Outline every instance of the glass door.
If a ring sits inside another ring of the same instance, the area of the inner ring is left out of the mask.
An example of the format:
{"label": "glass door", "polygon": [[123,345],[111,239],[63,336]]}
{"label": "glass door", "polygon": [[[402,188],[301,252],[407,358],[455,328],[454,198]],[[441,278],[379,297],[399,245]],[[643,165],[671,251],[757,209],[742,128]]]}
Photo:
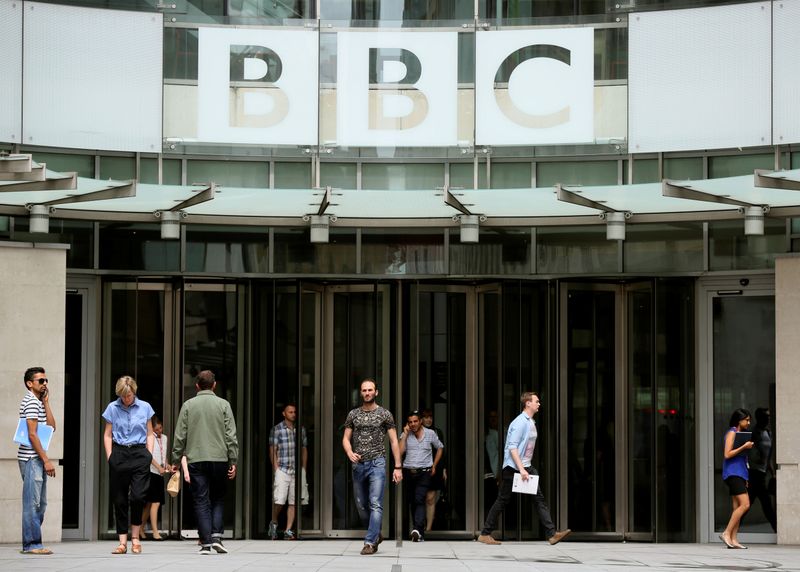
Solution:
{"label": "glass door", "polygon": [[563,284],[561,288],[562,327],[561,332],[561,404],[566,414],[561,417],[562,454],[561,459],[561,509],[562,527],[569,526],[578,537],[584,533],[593,536],[621,536],[625,521],[620,519],[625,487],[624,459],[625,435],[621,422],[623,402],[621,356],[621,286],[599,284]]}
{"label": "glass door", "polygon": [[[324,293],[323,386],[325,407],[322,412],[322,424],[326,429],[321,436],[323,445],[321,459],[323,535],[335,537],[360,537],[364,532],[353,498],[351,468],[341,446],[344,428],[343,424],[349,411],[360,404],[359,383],[366,378],[376,379],[379,392],[377,403],[393,412],[396,355],[392,351],[392,345],[396,340],[393,332],[396,322],[391,312],[391,291],[388,285],[375,284],[368,285],[327,286]],[[387,488],[384,498],[384,517],[383,535],[389,537],[389,524],[393,518],[394,486],[387,477]]]}
{"label": "glass door", "polygon": [[[242,398],[243,361],[241,340],[245,309],[243,292],[234,285],[210,284],[185,284],[181,281],[169,282],[113,282],[105,284],[103,329],[105,341],[102,381],[100,387],[102,408],[114,398],[114,383],[122,375],[131,375],[137,380],[139,397],[151,404],[157,416],[162,419],[165,433],[171,446],[175,422],[182,403],[196,394],[194,377],[205,368],[214,371],[217,379],[216,393],[230,402],[234,412],[241,446],[246,425]],[[160,529],[171,535],[196,536],[196,527],[189,489],[184,488],[176,499],[167,496],[161,511]],[[226,536],[242,535],[241,515],[242,478],[237,478],[229,489],[226,500]],[[113,509],[109,500],[107,463],[101,445],[99,455],[101,469],[100,534],[114,536]],[[95,438],[101,443],[100,432]]]}
{"label": "glass door", "polygon": [[[99,458],[101,487],[99,532],[102,537],[114,537],[113,508],[109,497],[108,467],[102,445],[102,433],[104,424],[100,415],[108,403],[116,398],[114,387],[117,379],[124,374],[135,378],[138,385],[137,396],[150,403],[156,414],[164,419],[165,432],[171,437],[171,430],[174,425],[174,386],[176,359],[173,331],[177,318],[176,289],[172,284],[136,282],[111,282],[104,286],[103,323],[104,355],[100,388],[100,410],[97,414],[98,422],[95,436]],[[177,530],[174,514],[177,504],[168,500],[163,508],[161,527],[171,532]]]}
{"label": "glass door", "polygon": [[414,285],[410,288],[409,386],[404,389],[404,399],[408,410],[429,411],[432,415],[432,429],[436,430],[445,445],[442,478],[437,490],[429,499],[433,507],[428,514],[428,538],[447,536],[472,537],[476,528],[478,494],[474,494],[483,477],[480,473],[480,450],[472,445],[481,441],[477,426],[476,387],[476,292],[474,287]]}
{"label": "glass door", "polygon": [[[182,325],[183,336],[171,336],[174,341],[180,340],[180,354],[182,358],[182,373],[178,380],[170,375],[165,390],[171,394],[174,402],[169,423],[165,423],[165,427],[174,427],[174,420],[183,403],[196,395],[195,378],[199,372],[207,369],[214,372],[217,383],[215,393],[230,403],[237,421],[237,430],[240,449],[243,445],[246,427],[243,400],[239,397],[243,385],[242,358],[240,354],[244,308],[244,300],[234,284],[211,284],[187,283],[175,291],[182,294],[181,320],[175,329],[179,332]],[[243,478],[238,478],[229,484],[225,499],[225,537],[241,537],[242,526],[240,512]],[[180,522],[176,524],[183,537],[197,538],[196,520],[190,490],[184,486],[180,495]],[[244,461],[240,450],[240,464]]]}
{"label": "glass door", "polygon": [[[704,350],[707,370],[709,423],[706,447],[709,470],[706,477],[708,483],[710,520],[709,540],[714,541],[727,524],[731,511],[731,502],[727,487],[722,480],[723,435],[727,431],[730,416],[736,408],[746,408],[751,414],[751,431],[766,434],[774,447],[775,439],[775,300],[773,285],[761,276],[724,283],[704,284],[707,327]],[[754,447],[748,458],[750,470],[749,490],[751,507],[741,522],[738,538],[742,542],[776,542],[776,526],[774,466],[775,450]]]}

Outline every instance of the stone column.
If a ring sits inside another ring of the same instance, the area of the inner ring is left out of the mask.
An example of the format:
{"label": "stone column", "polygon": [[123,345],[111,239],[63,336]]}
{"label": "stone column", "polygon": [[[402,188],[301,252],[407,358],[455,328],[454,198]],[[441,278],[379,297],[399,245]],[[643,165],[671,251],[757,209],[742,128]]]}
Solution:
{"label": "stone column", "polygon": [[21,543],[21,506],[22,484],[16,457],[18,445],[11,441],[19,419],[19,404],[26,391],[23,381],[24,372],[28,367],[41,366],[46,370],[51,393],[51,406],[58,427],[47,455],[56,463],[56,478],[47,480],[47,508],[43,529],[44,543],[61,541],[62,507],[62,477],[58,463],[63,454],[63,415],[66,260],[66,245],[49,245],[26,243],[0,242],[0,404],[0,481],[3,485],[0,490],[0,543]]}
{"label": "stone column", "polygon": [[779,544],[800,544],[800,446],[800,427],[797,422],[800,409],[800,256],[788,255],[776,259],[775,286],[776,330],[776,400],[775,425],[777,476],[777,519]]}

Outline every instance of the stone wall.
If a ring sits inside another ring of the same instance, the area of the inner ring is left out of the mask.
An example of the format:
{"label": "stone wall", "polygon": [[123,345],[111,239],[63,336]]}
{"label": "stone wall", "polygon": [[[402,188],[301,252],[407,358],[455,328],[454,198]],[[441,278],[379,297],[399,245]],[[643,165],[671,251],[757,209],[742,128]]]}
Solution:
{"label": "stone wall", "polygon": [[62,457],[63,445],[62,423],[63,419],[64,355],[66,264],[66,246],[0,242],[0,355],[0,447],[0,515],[0,543],[21,543],[21,498],[22,484],[16,457],[18,445],[11,440],[18,421],[18,407],[26,390],[23,383],[23,373],[30,366],[42,366],[46,370],[51,393],[51,406],[56,420],[57,430],[47,455],[56,463],[56,478],[48,479],[47,488],[48,505],[43,530],[45,543],[61,541],[61,513],[62,483],[57,462]]}
{"label": "stone wall", "polygon": [[779,544],[800,544],[800,447],[800,429],[798,429],[797,416],[800,409],[800,257],[788,256],[779,258],[776,262],[775,291],[776,297],[776,422],[775,426],[777,475],[777,519]]}

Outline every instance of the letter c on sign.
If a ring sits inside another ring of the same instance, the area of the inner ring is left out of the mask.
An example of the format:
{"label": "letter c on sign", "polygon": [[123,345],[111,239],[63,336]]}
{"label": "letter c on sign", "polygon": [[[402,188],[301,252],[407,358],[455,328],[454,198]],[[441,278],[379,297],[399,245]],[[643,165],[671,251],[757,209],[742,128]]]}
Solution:
{"label": "letter c on sign", "polygon": [[496,84],[503,83],[507,84],[514,70],[521,64],[537,57],[553,59],[569,66],[571,65],[571,51],[560,46],[545,44],[538,44],[521,48],[510,54],[499,67],[495,77],[495,83],[494,94],[500,110],[513,122],[525,127],[540,129],[554,127],[568,122],[570,118],[570,107],[568,106],[549,114],[530,114],[518,108],[512,100],[508,89],[498,89]]}

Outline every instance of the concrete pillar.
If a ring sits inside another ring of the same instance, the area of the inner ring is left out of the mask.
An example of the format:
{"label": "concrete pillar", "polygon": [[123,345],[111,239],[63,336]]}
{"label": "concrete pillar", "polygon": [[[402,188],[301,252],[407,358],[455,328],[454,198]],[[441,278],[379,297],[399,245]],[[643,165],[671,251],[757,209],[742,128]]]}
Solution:
{"label": "concrete pillar", "polygon": [[777,519],[779,544],[800,544],[800,456],[800,428],[797,422],[797,413],[800,409],[800,257],[788,255],[776,259],[775,280],[776,332],[776,400],[775,425],[777,476]]}
{"label": "concrete pillar", "polygon": [[66,245],[48,245],[25,243],[0,242],[0,404],[0,481],[3,485],[0,490],[0,543],[21,543],[21,503],[22,483],[16,458],[18,445],[11,440],[19,418],[18,411],[20,402],[26,391],[23,381],[24,372],[28,367],[41,366],[46,370],[51,393],[51,405],[57,424],[57,430],[47,455],[56,463],[56,478],[48,480],[47,491],[48,504],[43,529],[44,542],[49,543],[61,541],[62,480],[57,462],[63,455],[63,413],[66,263]]}

